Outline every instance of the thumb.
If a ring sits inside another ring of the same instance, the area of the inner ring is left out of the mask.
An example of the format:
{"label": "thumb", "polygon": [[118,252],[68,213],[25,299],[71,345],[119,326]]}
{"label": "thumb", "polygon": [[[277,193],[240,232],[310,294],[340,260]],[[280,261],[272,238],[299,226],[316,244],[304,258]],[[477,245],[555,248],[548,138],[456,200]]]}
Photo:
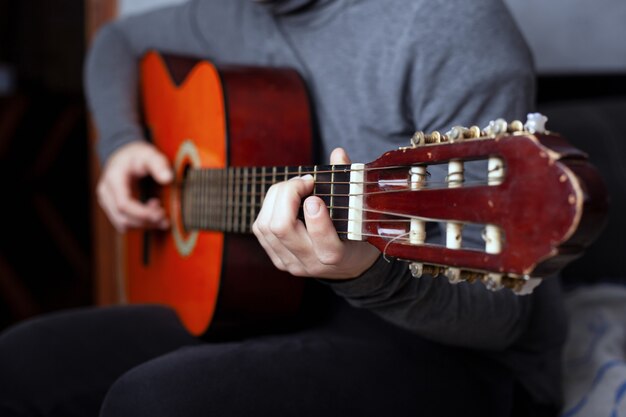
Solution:
{"label": "thumb", "polygon": [[349,157],[346,152],[343,148],[336,148],[331,152],[330,159],[330,165],[350,164],[351,162]]}
{"label": "thumb", "polygon": [[166,157],[162,153],[155,151],[148,154],[144,162],[147,169],[149,173],[158,183],[162,184],[166,184],[170,183],[173,179],[173,173],[169,163]]}

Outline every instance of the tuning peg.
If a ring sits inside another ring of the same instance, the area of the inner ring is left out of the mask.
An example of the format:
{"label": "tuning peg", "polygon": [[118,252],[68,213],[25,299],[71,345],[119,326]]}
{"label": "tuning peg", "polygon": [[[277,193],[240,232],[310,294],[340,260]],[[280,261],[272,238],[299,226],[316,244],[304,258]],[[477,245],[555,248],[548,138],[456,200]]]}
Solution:
{"label": "tuning peg", "polygon": [[524,125],[521,121],[517,120],[515,120],[509,124],[509,132],[513,133],[518,132],[520,132],[524,130]]}
{"label": "tuning peg", "polygon": [[410,143],[412,147],[416,147],[421,146],[426,144],[425,137],[425,135],[423,131],[418,131],[414,133],[414,134],[411,138]]}
{"label": "tuning peg", "polygon": [[418,262],[411,262],[409,265],[409,269],[413,277],[420,278],[424,275],[430,275],[436,278],[440,273],[442,268],[438,266],[425,264]]}
{"label": "tuning peg", "polygon": [[482,281],[487,289],[492,291],[496,291],[500,290],[504,288],[502,281],[503,275],[494,273],[484,274]]}
{"label": "tuning peg", "polygon": [[533,133],[546,133],[545,125],[548,119],[546,116],[540,113],[529,113],[527,116],[527,120],[524,127],[528,132]]}
{"label": "tuning peg", "polygon": [[441,143],[442,141],[446,141],[444,136],[438,131],[434,131],[427,135],[426,138],[426,142],[429,143]]}
{"label": "tuning peg", "polygon": [[445,269],[444,274],[448,279],[448,281],[452,284],[457,284],[463,281],[464,279],[462,278],[461,269],[457,268],[450,267]]}
{"label": "tuning peg", "polygon": [[488,126],[483,129],[484,133],[488,136],[495,136],[507,132],[508,125],[505,119],[499,118],[500,119],[493,120],[489,122]]}
{"label": "tuning peg", "polygon": [[445,135],[449,138],[450,142],[454,142],[465,138],[469,130],[465,127],[461,126],[453,126]]}
{"label": "tuning peg", "polygon": [[409,265],[409,269],[411,273],[414,278],[421,278],[423,275],[423,268],[425,266],[421,263],[415,262],[411,262]]}

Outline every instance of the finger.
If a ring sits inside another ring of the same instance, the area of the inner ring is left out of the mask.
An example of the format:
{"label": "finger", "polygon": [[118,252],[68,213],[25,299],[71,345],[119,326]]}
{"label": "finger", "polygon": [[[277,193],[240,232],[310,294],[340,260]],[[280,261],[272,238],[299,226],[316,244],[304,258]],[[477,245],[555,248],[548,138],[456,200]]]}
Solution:
{"label": "finger", "polygon": [[352,162],[351,161],[349,157],[344,149],[339,147],[334,149],[331,153],[330,158],[330,164],[332,165],[349,164]]}
{"label": "finger", "polygon": [[256,230],[258,234],[264,235],[269,233],[269,225],[276,196],[276,186],[271,186],[268,190],[262,202],[261,208],[253,225],[253,231]]}
{"label": "finger", "polygon": [[273,248],[265,238],[258,228],[258,224],[255,222],[252,227],[252,231],[257,238],[260,244],[267,254],[274,265],[280,270],[286,270],[284,265],[281,259],[276,253]]}
{"label": "finger", "polygon": [[154,224],[161,222],[165,217],[165,213],[162,207],[151,205],[144,205],[138,200],[132,197],[130,185],[132,178],[128,172],[117,171],[110,174],[106,182],[114,202],[116,210],[132,219],[143,223]]}
{"label": "finger", "polygon": [[303,251],[305,247],[301,244],[308,241],[305,228],[302,222],[297,219],[302,195],[306,195],[312,187],[312,177],[308,176],[307,178],[294,178],[286,182],[282,182],[271,187],[267,194],[257,220],[253,226],[253,231],[276,266],[280,269],[288,271],[295,275],[302,275],[306,270],[296,254]]}
{"label": "finger", "polygon": [[336,265],[343,259],[344,253],[344,248],[343,244],[339,238],[331,219],[327,208],[324,203],[320,198],[312,196],[307,198],[304,203],[304,211],[306,226],[311,245],[318,261],[325,265]]}
{"label": "finger", "polygon": [[306,234],[306,229],[301,221],[297,217],[299,212],[301,203],[303,198],[311,193],[313,186],[313,177],[307,174],[306,176],[293,178],[288,181],[279,184],[276,188],[276,196],[273,202],[272,213],[269,226],[270,232],[286,246],[298,246],[302,243],[302,239]]}
{"label": "finger", "polygon": [[149,152],[141,160],[142,165],[141,169],[146,173],[152,176],[159,184],[164,185],[170,183],[173,179],[173,173],[167,158],[160,152],[153,149]]}
{"label": "finger", "polygon": [[150,198],[145,204],[151,207],[152,207],[156,210],[162,210],[164,214],[162,219],[156,222],[155,225],[157,227],[164,230],[169,228],[170,226],[170,222],[165,211],[162,207],[161,202],[159,199],[155,198]]}
{"label": "finger", "polygon": [[284,270],[284,264],[274,248],[277,247],[281,252],[280,243],[271,232],[270,227],[271,220],[273,213],[274,205],[277,191],[277,187],[272,186],[267,192],[262,204],[261,209],[252,227],[253,232],[259,241],[261,245],[265,250],[272,261],[277,268]]}
{"label": "finger", "polygon": [[107,217],[116,230],[121,233],[125,232],[126,228],[125,219],[122,215],[116,208],[115,202],[112,196],[112,193],[109,186],[105,183],[99,183],[97,190],[98,200],[99,204],[107,216]]}

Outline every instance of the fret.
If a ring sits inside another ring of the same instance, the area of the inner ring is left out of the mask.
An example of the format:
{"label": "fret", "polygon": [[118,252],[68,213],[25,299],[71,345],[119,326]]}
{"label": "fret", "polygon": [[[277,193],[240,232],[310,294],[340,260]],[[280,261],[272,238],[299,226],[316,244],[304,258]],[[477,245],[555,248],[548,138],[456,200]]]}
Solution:
{"label": "fret", "polygon": [[241,167],[237,167],[235,170],[235,206],[235,210],[233,224],[233,232],[239,232],[240,223],[242,208],[242,183],[243,171]]}
{"label": "fret", "polygon": [[194,187],[194,213],[195,211],[194,227],[198,228],[201,227],[202,215],[203,193],[202,195],[203,175],[203,171],[199,170],[195,170]]}
{"label": "fret", "polygon": [[198,202],[199,206],[198,215],[198,224],[199,228],[204,228],[206,221],[206,206],[208,190],[206,189],[207,181],[207,170],[199,170],[199,180],[198,188],[199,186],[198,195],[199,195]]}
{"label": "fret", "polygon": [[256,217],[256,205],[257,183],[257,178],[258,172],[256,168],[252,168],[253,173],[252,176],[251,191],[250,216],[249,221],[248,230],[251,230],[253,224]]}
{"label": "fret", "polygon": [[331,179],[331,201],[332,211],[331,218],[333,219],[333,223],[338,232],[340,232],[342,236],[346,236],[344,233],[348,231],[348,224],[350,201],[350,179],[351,171],[348,165],[335,165],[331,167],[332,172]]}
{"label": "fret", "polygon": [[211,194],[213,210],[211,229],[214,230],[219,230],[219,227],[221,215],[220,213],[221,203],[220,175],[222,171],[220,170],[212,170],[213,174],[213,179],[212,183]]}
{"label": "fret", "polygon": [[194,221],[194,227],[200,227],[201,216],[202,194],[201,196],[202,186],[201,188],[202,182],[202,171],[198,170],[194,170],[194,194],[193,198],[194,202],[194,214],[195,212]]}
{"label": "fret", "polygon": [[198,215],[197,202],[197,194],[198,172],[195,170],[190,171],[190,183],[191,187],[190,188],[191,192],[190,197],[190,206],[192,211],[192,215],[190,219],[190,227],[197,227],[197,220]]}
{"label": "fret", "polygon": [[289,167],[285,166],[284,169],[284,181],[287,181],[289,178]]}
{"label": "fret", "polygon": [[226,226],[225,231],[232,231],[233,209],[233,180],[234,182],[233,173],[234,175],[232,168],[228,168],[227,189],[227,195],[226,218]]}
{"label": "fret", "polygon": [[240,217],[241,201],[241,168],[235,168],[235,183],[234,185],[235,189],[234,196],[235,194],[234,211],[233,228],[232,232],[239,232],[239,227],[240,223],[239,221]]}
{"label": "fret", "polygon": [[276,183],[277,167],[275,166],[273,167],[272,168],[272,180],[270,186]]}
{"label": "fret", "polygon": [[314,177],[315,183],[313,193],[315,195],[322,199],[324,203],[330,210],[331,204],[329,197],[331,196],[330,190],[329,171],[328,166],[314,166]]}
{"label": "fret", "polygon": [[217,210],[216,202],[217,198],[216,185],[215,177],[216,171],[214,170],[207,170],[208,181],[209,181],[207,189],[208,199],[208,203],[207,224],[207,228],[211,230],[215,228],[215,218]]}
{"label": "fret", "polygon": [[201,185],[202,193],[201,191],[202,199],[202,204],[201,217],[200,228],[207,228],[208,224],[208,214],[210,213],[209,208],[210,198],[209,191],[208,187],[210,183],[210,172],[207,170],[202,170],[202,176],[203,180]]}
{"label": "fret", "polygon": [[262,167],[262,172],[261,191],[261,203],[264,201],[266,192],[266,167]]}
{"label": "fret", "polygon": [[227,188],[226,184],[227,182],[226,178],[227,174],[227,170],[223,169],[219,171],[219,179],[220,177],[219,186],[220,191],[219,207],[221,212],[220,215],[220,225],[219,230],[226,230],[226,226],[227,220],[226,218],[228,211],[226,207],[227,199]]}
{"label": "fret", "polygon": [[354,240],[363,240],[362,230],[363,220],[363,200],[365,177],[364,164],[352,164],[350,168],[349,181],[348,217],[347,228],[347,239]]}
{"label": "fret", "polygon": [[316,164],[313,168],[313,172],[314,186],[312,193],[313,195],[317,195],[317,166]]}
{"label": "fret", "polygon": [[331,219],[333,219],[334,201],[334,195],[335,175],[335,166],[331,164],[331,178],[330,191],[329,214]]}
{"label": "fret", "polygon": [[194,170],[194,175],[192,179],[192,187],[193,193],[191,196],[193,213],[192,220],[192,225],[197,228],[198,218],[198,198],[197,194],[198,188],[198,172]]}
{"label": "fret", "polygon": [[248,209],[247,211],[249,194],[248,187],[248,168],[242,168],[243,172],[242,197],[242,208],[240,224],[240,228],[239,228],[242,233],[247,231],[247,225],[246,223],[248,215]]}

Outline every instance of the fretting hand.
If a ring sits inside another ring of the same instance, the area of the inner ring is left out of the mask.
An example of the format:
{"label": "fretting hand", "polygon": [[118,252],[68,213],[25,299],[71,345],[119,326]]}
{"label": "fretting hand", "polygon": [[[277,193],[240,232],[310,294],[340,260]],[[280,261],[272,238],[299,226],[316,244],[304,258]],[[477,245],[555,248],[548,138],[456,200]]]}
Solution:
{"label": "fretting hand", "polygon": [[[379,255],[378,250],[366,242],[342,241],[339,237],[330,218],[327,207],[319,197],[309,196],[304,201],[304,210],[305,224],[297,218],[300,205],[305,197],[311,194],[314,184],[313,179],[310,174],[273,185],[268,191],[259,214],[253,226],[253,231],[276,267],[297,276],[337,279],[347,279],[359,276],[373,264]],[[349,159],[344,150],[338,147],[331,153],[330,164],[350,164]]]}

